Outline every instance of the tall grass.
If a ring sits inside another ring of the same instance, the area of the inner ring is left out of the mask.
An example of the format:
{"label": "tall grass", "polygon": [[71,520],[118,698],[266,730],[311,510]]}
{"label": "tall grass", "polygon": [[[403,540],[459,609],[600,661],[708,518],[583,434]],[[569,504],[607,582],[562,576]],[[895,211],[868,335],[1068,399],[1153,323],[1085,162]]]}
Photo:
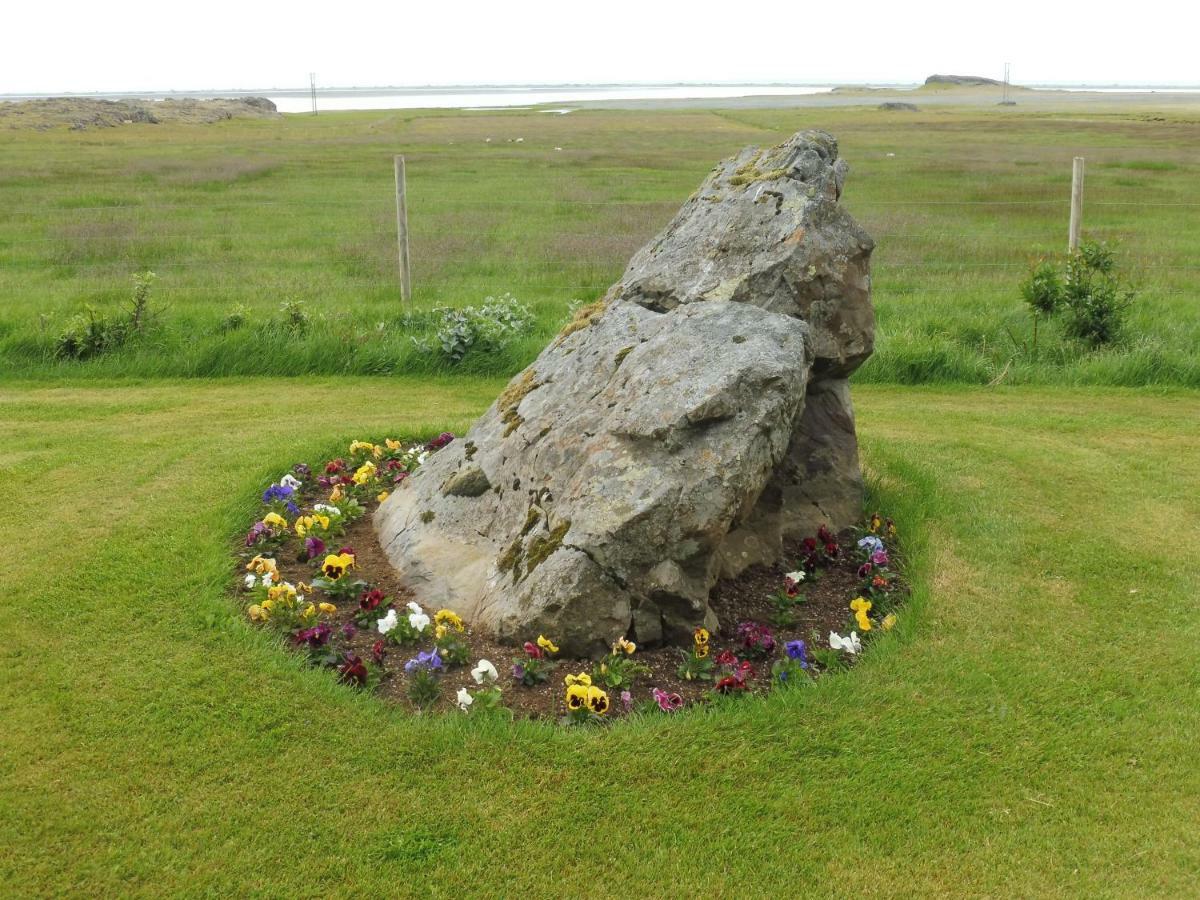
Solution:
{"label": "tall grass", "polygon": [[[862,381],[1199,384],[1200,276],[1191,224],[1200,201],[1199,122],[1178,118],[1154,121],[1126,107],[1103,115],[943,109],[898,118],[872,109],[639,112],[358,112],[269,121],[237,120],[210,126],[133,126],[96,133],[7,131],[0,141],[0,374],[48,376],[425,373],[441,364],[414,351],[397,293],[390,155],[403,151],[408,158],[415,311],[472,303],[509,290],[539,312],[535,337],[489,358],[467,357],[462,371],[504,375],[526,364],[565,316],[569,302],[592,300],[618,277],[632,252],[662,227],[717,159],[748,143],[769,143],[806,126],[835,132],[852,169],[842,201],[876,238],[874,295],[879,321],[879,350],[858,376]],[[1094,356],[1057,341],[1036,358],[1022,350],[1029,325],[1016,287],[1030,262],[1063,249],[1071,156],[1089,158],[1085,228],[1092,237],[1116,241],[1141,290],[1126,346]],[[158,297],[168,307],[157,335],[112,357],[67,365],[52,357],[54,335],[82,305],[114,306],[126,298],[129,273],[145,268],[158,272]],[[294,338],[262,327],[284,300],[302,300],[322,324]],[[235,304],[250,308],[250,324],[241,332],[222,331],[220,321]]]}

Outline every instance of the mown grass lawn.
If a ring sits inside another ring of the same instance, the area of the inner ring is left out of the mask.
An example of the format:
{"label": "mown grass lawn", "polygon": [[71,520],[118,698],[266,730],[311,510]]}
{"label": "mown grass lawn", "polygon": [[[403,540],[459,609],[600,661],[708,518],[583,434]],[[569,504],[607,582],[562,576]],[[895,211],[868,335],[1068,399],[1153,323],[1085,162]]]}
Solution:
{"label": "mown grass lawn", "polygon": [[217,382],[9,383],[0,388],[0,471],[8,488],[0,594],[4,605],[0,699],[0,882],[6,895],[108,894],[540,896],[1191,895],[1200,877],[1200,779],[1193,755],[1200,730],[1200,631],[1194,609],[1200,586],[1191,539],[1200,512],[1199,395],[1180,391],[857,387],[859,429],[881,507],[898,517],[916,593],[900,624],[855,670],[796,693],[595,731],[413,717],[335,684],[327,673],[309,670],[243,621],[228,593],[231,536],[244,525],[263,477],[354,437],[462,429],[500,389],[497,381],[226,380]]}

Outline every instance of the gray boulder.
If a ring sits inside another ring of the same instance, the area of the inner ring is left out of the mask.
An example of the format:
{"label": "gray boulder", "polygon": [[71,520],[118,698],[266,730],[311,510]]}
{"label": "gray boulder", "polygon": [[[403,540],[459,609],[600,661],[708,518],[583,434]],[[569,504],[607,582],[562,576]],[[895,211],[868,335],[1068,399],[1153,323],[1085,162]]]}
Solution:
{"label": "gray boulder", "polygon": [[822,522],[842,529],[861,516],[862,484],[847,377],[873,352],[874,317],[869,297],[869,257],[874,244],[838,204],[846,168],[830,135],[808,131],[768,150],[750,148],[718,165],[661,234],[635,255],[622,278],[600,301],[582,309],[528,369],[517,376],[466,436],[433,455],[380,506],[375,522],[382,548],[423,604],[452,608],[474,624],[514,643],[545,632],[569,654],[596,655],[623,634],[647,643],[684,641],[696,625],[719,626],[707,598],[716,578],[779,558],[784,540],[813,533]]}

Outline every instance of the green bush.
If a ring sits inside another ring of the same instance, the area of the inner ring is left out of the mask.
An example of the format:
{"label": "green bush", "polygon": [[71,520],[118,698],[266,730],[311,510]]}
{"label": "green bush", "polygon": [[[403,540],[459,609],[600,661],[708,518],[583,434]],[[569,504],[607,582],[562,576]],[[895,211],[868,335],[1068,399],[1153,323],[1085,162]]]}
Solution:
{"label": "green bush", "polygon": [[55,355],[61,358],[85,359],[105,354],[121,347],[144,333],[157,315],[149,306],[151,288],[156,276],[148,271],[133,275],[133,291],[129,310],[104,315],[88,305],[83,312],[73,317],[55,341]]}
{"label": "green bush", "polygon": [[1113,249],[1105,243],[1087,241],[1066,259],[1062,273],[1050,262],[1040,261],[1019,288],[1033,315],[1033,349],[1036,355],[1039,319],[1061,315],[1063,333],[1089,347],[1095,348],[1116,343],[1122,338],[1128,311],[1136,294],[1118,273]]}
{"label": "green bush", "polygon": [[495,352],[505,348],[514,340],[528,333],[534,325],[535,317],[531,309],[506,293],[499,298],[487,297],[479,307],[443,308],[436,311],[440,316],[432,345],[428,339],[413,338],[414,343],[424,351],[438,353],[453,363],[459,363],[471,351]]}

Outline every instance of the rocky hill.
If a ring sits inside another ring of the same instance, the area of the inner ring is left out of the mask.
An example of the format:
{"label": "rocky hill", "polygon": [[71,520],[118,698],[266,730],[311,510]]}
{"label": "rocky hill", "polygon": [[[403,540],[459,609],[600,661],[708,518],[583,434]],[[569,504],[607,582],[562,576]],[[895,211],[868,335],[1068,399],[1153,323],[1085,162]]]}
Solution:
{"label": "rocky hill", "polygon": [[205,99],[175,98],[160,100],[115,100],[65,97],[0,102],[0,128],[44,130],[64,126],[74,130],[172,122],[204,124],[235,118],[265,118],[279,115],[274,103],[263,97]]}
{"label": "rocky hill", "polygon": [[980,76],[966,75],[948,75],[932,74],[925,81],[925,85],[988,86],[993,85],[998,86],[1002,84],[1000,81]]}

